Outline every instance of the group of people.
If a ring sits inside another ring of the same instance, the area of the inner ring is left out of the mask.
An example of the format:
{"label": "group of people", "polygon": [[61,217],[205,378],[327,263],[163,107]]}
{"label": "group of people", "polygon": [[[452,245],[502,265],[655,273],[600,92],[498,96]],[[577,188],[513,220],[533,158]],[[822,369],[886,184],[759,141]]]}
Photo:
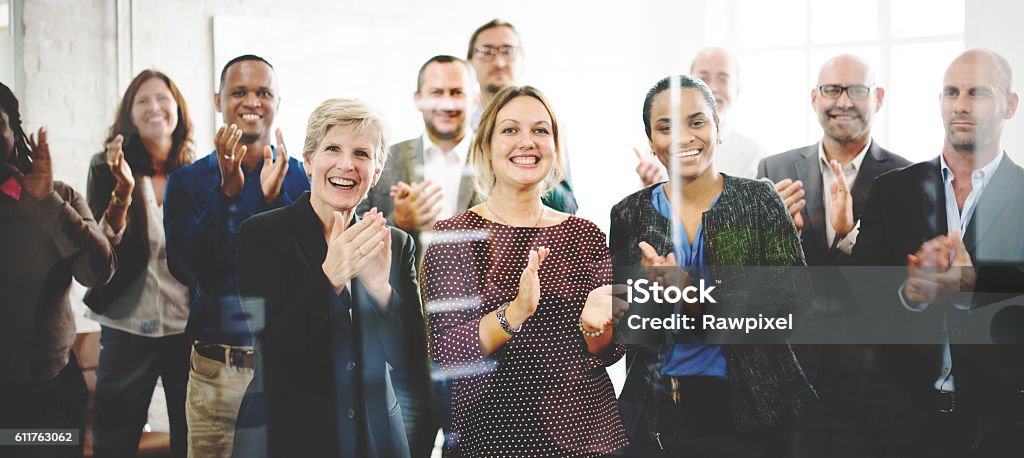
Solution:
{"label": "group of people", "polygon": [[[72,277],[90,288],[84,301],[103,328],[92,425],[95,456],[134,456],[158,376],[165,389],[174,456],[291,456],[301,449],[328,456],[430,456],[439,428],[444,432],[444,456],[987,456],[1020,449],[1024,402],[1024,357],[1012,345],[958,346],[957,322],[1023,285],[1024,241],[1014,223],[1024,221],[1024,172],[1001,149],[1002,126],[1018,107],[1009,62],[991,50],[969,49],[948,65],[940,98],[946,138],[938,158],[914,165],[875,143],[869,130],[886,94],[863,59],[840,54],[823,65],[810,97],[824,133],[819,143],[766,158],[755,142],[728,128],[725,116],[738,93],[738,64],[726,50],[712,47],[696,56],[689,75],[666,76],[651,87],[641,107],[650,156],[638,151],[637,175],[646,186],[611,208],[610,235],[578,216],[561,129],[554,108],[539,89],[514,83],[523,55],[519,34],[508,22],[492,20],[472,33],[466,60],[442,54],[421,66],[413,99],[424,120],[424,135],[391,146],[385,122],[376,111],[356,99],[327,99],[310,116],[299,162],[288,152],[281,130],[271,133],[280,98],[272,64],[255,55],[241,55],[224,65],[215,99],[223,120],[210,155],[197,159],[187,104],[170,77],[149,69],[137,75],[124,94],[103,148],[91,161],[86,198],[54,179],[45,129],[26,136],[13,93],[1,86],[0,244],[8,259],[0,269],[3,358],[0,362],[0,428],[81,428],[85,414],[85,385],[70,348],[75,328],[68,297]],[[881,300],[908,314],[938,317],[944,344],[930,346],[741,344],[667,337],[660,343],[634,344],[623,339],[622,319],[629,311],[617,268],[669,269],[678,284],[718,281],[719,304],[666,304],[688,315],[856,314],[851,285],[803,266],[906,266],[904,277],[874,287]],[[757,279],[725,270],[743,266],[771,268],[771,294],[753,299],[738,293]],[[606,369],[626,355],[628,376],[618,400]]]}

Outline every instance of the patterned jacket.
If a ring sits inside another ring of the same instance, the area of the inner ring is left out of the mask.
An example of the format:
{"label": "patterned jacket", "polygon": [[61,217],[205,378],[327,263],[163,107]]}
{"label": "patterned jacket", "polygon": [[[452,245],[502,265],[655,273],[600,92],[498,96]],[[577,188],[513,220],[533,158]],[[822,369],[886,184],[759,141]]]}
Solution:
{"label": "patterned jacket", "polygon": [[[804,257],[795,228],[779,195],[769,183],[724,175],[726,184],[717,204],[701,216],[705,241],[705,261],[722,297],[722,306],[704,312],[722,316],[784,316],[792,312],[797,318],[807,312],[811,296],[810,272],[792,266],[805,266]],[[771,345],[727,344],[723,346],[733,404],[733,416],[737,430],[750,431],[796,417],[818,398],[787,343]],[[658,431],[658,407],[671,402],[669,383],[660,373],[664,345],[645,344],[632,347],[627,355],[627,378],[619,400],[622,418],[631,442],[649,441],[652,434]],[[662,255],[672,249],[672,223],[657,212],[650,199],[655,185],[630,195],[613,207],[611,215],[610,245],[614,267],[637,267],[642,257],[637,243],[647,241]],[[756,297],[748,297],[752,281],[764,283],[772,293]],[[777,266],[777,269],[735,269],[734,266]],[[756,271],[769,278],[752,278],[748,271]]]}

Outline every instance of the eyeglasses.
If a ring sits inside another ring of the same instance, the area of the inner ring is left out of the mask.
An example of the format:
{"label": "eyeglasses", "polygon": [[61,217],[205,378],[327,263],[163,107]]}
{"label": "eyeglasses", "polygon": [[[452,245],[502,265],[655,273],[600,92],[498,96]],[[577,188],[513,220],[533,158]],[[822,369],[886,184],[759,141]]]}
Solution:
{"label": "eyeglasses", "polygon": [[821,95],[830,99],[836,99],[840,98],[843,92],[846,92],[850,99],[855,100],[862,100],[867,98],[874,86],[858,85],[844,86],[833,84],[827,84],[825,85],[819,85],[818,89]]}
{"label": "eyeglasses", "polygon": [[474,50],[479,57],[484,61],[488,62],[493,60],[499,53],[505,58],[510,60],[515,58],[518,54],[519,46],[504,45],[499,47],[495,47],[487,45],[474,46]]}

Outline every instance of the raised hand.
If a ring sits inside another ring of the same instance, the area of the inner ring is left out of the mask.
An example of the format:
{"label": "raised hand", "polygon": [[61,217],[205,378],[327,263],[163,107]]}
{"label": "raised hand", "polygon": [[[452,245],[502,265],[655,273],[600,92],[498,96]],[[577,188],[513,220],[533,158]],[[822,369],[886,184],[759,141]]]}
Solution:
{"label": "raised hand", "polygon": [[135,181],[130,167],[126,160],[122,147],[123,141],[123,136],[119,134],[107,145],[106,154],[107,164],[116,182],[114,191],[123,202],[128,199],[134,189]]}
{"label": "raised hand", "polygon": [[424,181],[410,185],[400,181],[392,187],[391,194],[394,204],[393,218],[396,226],[408,232],[432,228],[442,208],[441,202],[444,197],[440,186],[432,183],[428,179]]}
{"label": "raised hand", "polygon": [[629,307],[628,303],[614,296],[618,294],[624,294],[628,288],[624,285],[606,285],[595,289],[589,293],[580,317],[582,323],[588,331],[595,332],[599,330],[607,330],[618,323]]}
{"label": "raised hand", "polygon": [[244,175],[241,168],[242,160],[247,150],[247,146],[239,144],[243,132],[233,124],[229,126],[222,126],[218,131],[215,137],[216,153],[221,175],[221,192],[227,197],[234,197],[240,192],[244,185]]}
{"label": "raised hand", "polygon": [[[386,305],[391,294],[390,275],[392,254],[391,245],[392,240],[388,228],[383,226],[383,245],[368,254],[366,263],[357,276],[368,291],[377,301],[382,306]],[[384,216],[374,207],[368,212],[364,214],[363,220],[374,218],[379,219],[378,223],[385,221]]]}
{"label": "raised hand", "polygon": [[648,242],[641,241],[638,245],[642,253],[641,265],[650,280],[656,281],[665,286],[672,286],[689,285],[689,276],[678,264],[673,252],[670,252],[664,256],[659,255],[655,249]]}
{"label": "raised hand", "polygon": [[804,222],[800,210],[807,204],[803,197],[805,194],[802,181],[798,180],[785,179],[775,183],[775,188],[782,198],[798,231],[802,230],[804,226]]}
{"label": "raised hand", "polygon": [[277,158],[275,162],[272,149],[269,144],[264,147],[263,156],[264,161],[260,176],[261,185],[265,202],[269,203],[274,202],[280,197],[281,187],[286,175],[289,164],[289,157],[280,128],[276,129],[277,147]]}
{"label": "raised hand", "polygon": [[351,279],[360,275],[364,268],[385,245],[384,238],[391,236],[384,224],[384,218],[378,214],[371,214],[348,228],[344,228],[345,222],[341,212],[335,211],[334,215],[335,221],[327,243],[328,247],[327,255],[322,265],[322,270],[334,289],[339,295]]}
{"label": "raised hand", "polygon": [[638,148],[634,147],[633,150],[639,162],[635,169],[644,186],[650,186],[667,180],[668,178],[662,166],[656,161],[654,161],[642,154]]}
{"label": "raised hand", "polygon": [[829,165],[836,177],[836,181],[832,183],[830,191],[831,195],[831,202],[829,210],[829,216],[831,224],[835,231],[837,239],[841,239],[854,229],[855,223],[853,213],[853,200],[850,194],[850,190],[844,174],[842,172],[841,164],[835,160],[830,160]]}
{"label": "raised hand", "polygon": [[536,250],[531,250],[528,255],[528,262],[526,267],[521,275],[519,289],[517,297],[511,303],[509,309],[514,308],[518,315],[522,317],[524,321],[535,313],[539,305],[541,291],[538,272],[541,265],[550,253],[549,249],[545,247],[541,247]]}
{"label": "raised hand", "polygon": [[24,191],[37,200],[41,200],[54,192],[52,172],[52,163],[47,140],[47,131],[41,127],[35,135],[30,134],[28,141],[33,154],[33,164],[32,171],[27,174],[22,173],[18,168],[10,164],[6,164],[11,174],[21,185]]}

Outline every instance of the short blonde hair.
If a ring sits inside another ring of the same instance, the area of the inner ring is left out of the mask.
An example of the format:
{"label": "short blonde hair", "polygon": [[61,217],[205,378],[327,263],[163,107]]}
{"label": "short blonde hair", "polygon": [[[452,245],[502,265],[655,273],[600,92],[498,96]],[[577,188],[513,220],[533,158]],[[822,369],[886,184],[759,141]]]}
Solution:
{"label": "short blonde hair", "polygon": [[344,126],[351,127],[356,135],[360,135],[368,129],[372,129],[377,145],[374,155],[377,170],[383,169],[389,150],[389,137],[386,124],[380,114],[359,100],[335,98],[327,100],[320,104],[311,114],[308,121],[303,151],[304,160],[309,161],[330,128],[336,126]]}
{"label": "short blonde hair", "polygon": [[477,192],[485,198],[489,195],[495,184],[496,179],[491,160],[490,144],[493,138],[496,125],[498,112],[506,105],[517,97],[531,97],[539,101],[546,109],[551,119],[552,131],[555,143],[555,158],[552,170],[545,182],[542,193],[546,194],[555,188],[558,183],[564,178],[566,168],[564,156],[561,151],[562,140],[557,119],[547,98],[537,89],[531,86],[509,86],[498,92],[484,110],[481,116],[480,123],[473,141],[470,153],[470,162],[474,167],[474,176],[473,183]]}

